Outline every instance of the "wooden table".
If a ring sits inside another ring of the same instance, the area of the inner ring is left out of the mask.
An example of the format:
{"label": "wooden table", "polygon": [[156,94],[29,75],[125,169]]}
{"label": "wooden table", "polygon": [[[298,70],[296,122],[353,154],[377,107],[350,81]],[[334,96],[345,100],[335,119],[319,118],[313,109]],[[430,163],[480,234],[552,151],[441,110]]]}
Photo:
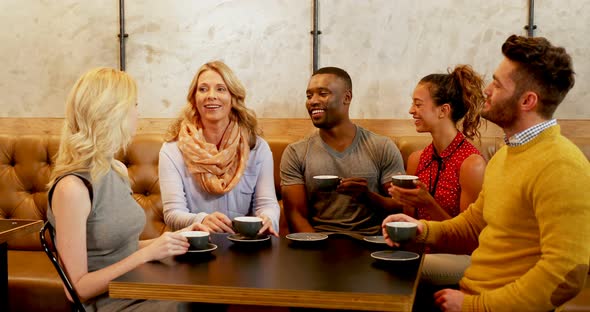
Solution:
{"label": "wooden table", "polygon": [[211,241],[219,248],[211,253],[202,255],[192,254],[144,264],[111,282],[108,287],[110,296],[116,298],[171,300],[181,301],[273,306],[364,310],[379,311],[411,311],[420,274],[422,259],[408,262],[378,262],[369,256],[373,251],[387,249],[387,245],[377,245],[344,237],[333,237],[321,242],[296,244],[283,237],[279,238],[272,237],[270,241],[258,245],[244,244],[234,244],[223,234],[212,234]]}
{"label": "wooden table", "polygon": [[17,236],[28,234],[35,231],[39,231],[43,223],[41,220],[29,220],[7,219],[0,219],[0,311],[7,311],[9,306],[8,285],[7,241]]}

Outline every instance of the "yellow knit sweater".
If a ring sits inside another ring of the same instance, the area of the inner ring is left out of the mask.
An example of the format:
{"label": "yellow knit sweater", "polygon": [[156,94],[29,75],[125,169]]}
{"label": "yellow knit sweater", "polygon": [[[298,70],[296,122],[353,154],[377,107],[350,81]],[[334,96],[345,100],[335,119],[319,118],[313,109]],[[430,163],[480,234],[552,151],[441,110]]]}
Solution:
{"label": "yellow knit sweater", "polygon": [[426,243],[457,250],[457,245],[469,244],[479,239],[479,245],[472,255],[472,262],[460,283],[462,291],[466,293],[462,308],[465,311],[548,311],[560,306],[574,297],[584,285],[590,258],[590,163],[575,145],[561,135],[559,126],[552,126],[521,147],[502,147],[490,161],[486,169],[482,191],[476,201],[464,212],[453,219],[442,222],[425,222],[426,229],[419,239],[424,239]]}

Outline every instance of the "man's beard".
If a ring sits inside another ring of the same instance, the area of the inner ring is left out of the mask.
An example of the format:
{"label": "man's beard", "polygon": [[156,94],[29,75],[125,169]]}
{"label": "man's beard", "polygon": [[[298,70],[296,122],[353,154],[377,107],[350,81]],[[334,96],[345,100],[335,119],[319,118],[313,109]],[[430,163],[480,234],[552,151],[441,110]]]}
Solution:
{"label": "man's beard", "polygon": [[515,93],[508,99],[496,102],[495,104],[490,103],[490,109],[487,111],[482,111],[481,116],[486,119],[496,124],[502,128],[508,128],[515,123],[519,116],[519,112],[517,108],[517,101],[520,96]]}

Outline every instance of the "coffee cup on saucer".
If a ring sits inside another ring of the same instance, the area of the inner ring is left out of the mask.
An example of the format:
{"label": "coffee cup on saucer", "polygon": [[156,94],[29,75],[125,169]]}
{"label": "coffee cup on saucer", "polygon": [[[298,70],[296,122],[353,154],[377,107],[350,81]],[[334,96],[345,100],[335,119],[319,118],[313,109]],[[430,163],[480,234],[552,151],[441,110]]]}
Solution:
{"label": "coffee cup on saucer", "polygon": [[263,225],[263,219],[259,217],[249,216],[240,216],[242,217],[237,217],[232,220],[232,224],[235,231],[240,234],[247,237],[256,237]]}
{"label": "coffee cup on saucer", "polygon": [[187,238],[188,241],[190,245],[190,249],[205,249],[208,247],[209,241],[209,233],[204,231],[184,231],[186,232],[181,232],[180,234]]}

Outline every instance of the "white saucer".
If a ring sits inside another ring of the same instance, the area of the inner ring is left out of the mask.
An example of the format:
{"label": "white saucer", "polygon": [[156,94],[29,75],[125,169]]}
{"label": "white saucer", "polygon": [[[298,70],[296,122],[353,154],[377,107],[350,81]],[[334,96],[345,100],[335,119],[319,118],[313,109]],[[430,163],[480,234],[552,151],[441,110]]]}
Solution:
{"label": "white saucer", "polygon": [[388,250],[384,251],[379,251],[371,253],[371,257],[378,260],[389,261],[409,261],[417,259],[420,257],[418,254],[412,252],[396,250]]}
{"label": "white saucer", "polygon": [[363,240],[371,243],[380,244],[386,244],[386,242],[383,236],[365,236],[363,239]]}
{"label": "white saucer", "polygon": [[270,235],[259,235],[255,237],[249,237],[239,234],[231,234],[226,237],[233,242],[246,243],[254,243],[266,241],[270,239]]}
{"label": "white saucer", "polygon": [[189,253],[203,253],[210,252],[218,248],[218,246],[214,244],[210,243],[208,243],[207,248],[203,249],[190,249],[186,252]]}
{"label": "white saucer", "polygon": [[309,233],[303,232],[301,233],[293,233],[286,235],[286,238],[295,241],[303,241],[308,242],[319,241],[324,240],[328,238],[328,235],[320,233]]}

